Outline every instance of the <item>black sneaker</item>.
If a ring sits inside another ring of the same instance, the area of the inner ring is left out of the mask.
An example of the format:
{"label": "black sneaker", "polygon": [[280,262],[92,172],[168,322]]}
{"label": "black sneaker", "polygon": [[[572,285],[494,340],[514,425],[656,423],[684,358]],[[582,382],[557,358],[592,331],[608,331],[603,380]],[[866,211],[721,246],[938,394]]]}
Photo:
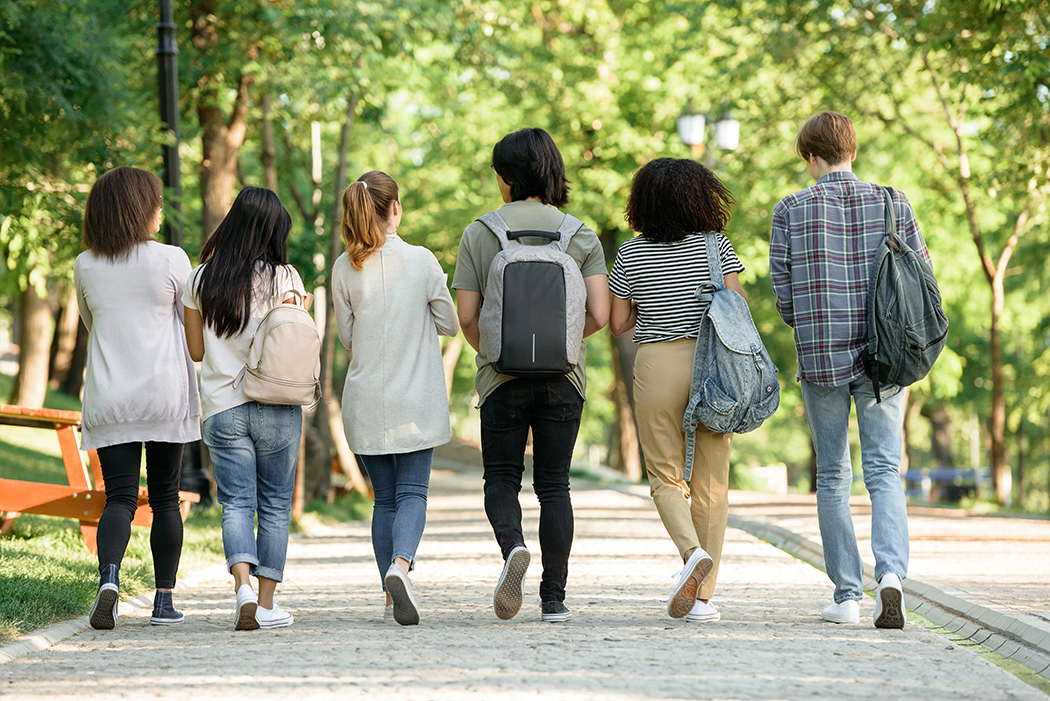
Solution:
{"label": "black sneaker", "polygon": [[527,569],[531,561],[531,555],[525,546],[516,546],[509,554],[495,590],[493,599],[495,612],[498,618],[505,620],[513,618],[519,612],[523,599],[523,585]]}
{"label": "black sneaker", "polygon": [[546,622],[565,622],[572,618],[572,612],[560,601],[542,602],[542,620]]}
{"label": "black sneaker", "polygon": [[100,569],[100,578],[99,589],[89,615],[89,621],[92,628],[109,630],[114,628],[118,616],[119,594],[119,567],[115,564],[109,564]]}
{"label": "black sneaker", "polygon": [[172,591],[157,591],[155,596],[153,613],[150,622],[153,625],[170,625],[183,623],[185,619],[184,615],[174,607],[172,597]]}

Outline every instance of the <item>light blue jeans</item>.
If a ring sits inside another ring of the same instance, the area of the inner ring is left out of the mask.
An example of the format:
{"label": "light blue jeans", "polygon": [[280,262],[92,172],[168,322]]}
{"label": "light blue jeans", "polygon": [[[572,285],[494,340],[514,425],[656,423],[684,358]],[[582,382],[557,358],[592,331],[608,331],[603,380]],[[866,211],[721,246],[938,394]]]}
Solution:
{"label": "light blue jeans", "polygon": [[375,501],[371,527],[373,549],[384,591],[386,590],[385,575],[395,558],[403,558],[412,564],[424,529],[426,518],[427,497],[433,452],[432,448],[408,453],[361,456],[372,485]]}
{"label": "light blue jeans", "polygon": [[909,550],[906,502],[899,474],[902,451],[904,402],[900,387],[881,387],[882,403],[876,403],[870,379],[860,378],[847,385],[833,388],[801,381],[803,404],[816,451],[817,467],[817,509],[827,574],[835,586],[834,601],[859,600],[863,597],[863,566],[856,540],[849,503],[852,475],[849,439],[850,398],[852,394],[856,408],[860,437],[863,478],[872,502],[871,537],[876,579],[891,571],[904,580],[907,573]]}
{"label": "light blue jeans", "polygon": [[[287,549],[291,504],[302,425],[302,410],[300,406],[264,404],[249,402],[209,417],[203,424],[203,439],[212,457],[219,501],[223,506],[222,533],[227,569],[240,562],[250,563],[252,575],[282,581]],[[258,517],[258,533],[255,529],[256,513]]]}

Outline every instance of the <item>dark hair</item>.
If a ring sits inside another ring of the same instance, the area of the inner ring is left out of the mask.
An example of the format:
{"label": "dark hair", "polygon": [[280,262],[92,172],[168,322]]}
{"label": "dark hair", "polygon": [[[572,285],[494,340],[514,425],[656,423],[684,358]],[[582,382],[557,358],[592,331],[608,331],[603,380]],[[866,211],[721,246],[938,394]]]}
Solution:
{"label": "dark hair", "polygon": [[85,247],[98,255],[111,260],[125,259],[135,244],[151,239],[151,226],[158,210],[162,205],[162,185],[160,179],[151,172],[132,167],[123,166],[112,169],[100,176],[93,185],[88,196],[83,224],[83,242]]}
{"label": "dark hair", "polygon": [[834,111],[824,111],[810,117],[802,124],[796,137],[794,147],[797,155],[808,162],[811,156],[817,156],[824,159],[830,165],[836,165],[846,162],[857,149],[857,138],[852,121],[844,115]]}
{"label": "dark hair", "polygon": [[682,240],[690,233],[722,233],[730,219],[731,208],[736,202],[732,195],[711,170],[693,160],[685,159],[657,158],[641,168],[634,176],[624,217],[631,229],[656,242],[674,242]]}
{"label": "dark hair", "polygon": [[492,166],[496,172],[509,186],[512,201],[526,200],[531,197],[537,197],[545,204],[561,208],[568,203],[569,188],[562,156],[550,135],[541,128],[524,128],[503,137],[493,148]]}
{"label": "dark hair", "polygon": [[291,226],[291,218],[274,192],[260,187],[245,187],[237,196],[229,212],[202,248],[200,259],[202,264],[207,263],[200,271],[195,282],[200,305],[200,312],[205,324],[210,325],[219,337],[232,337],[242,332],[249,322],[253,292],[257,275],[264,275],[264,288],[273,285],[277,266],[287,264],[287,242]]}
{"label": "dark hair", "polygon": [[399,199],[399,190],[395,181],[388,175],[380,171],[369,171],[347,187],[342,196],[342,209],[341,234],[351,263],[358,269],[362,268],[362,263],[385,243],[386,233],[381,226],[391,217],[393,205]]}

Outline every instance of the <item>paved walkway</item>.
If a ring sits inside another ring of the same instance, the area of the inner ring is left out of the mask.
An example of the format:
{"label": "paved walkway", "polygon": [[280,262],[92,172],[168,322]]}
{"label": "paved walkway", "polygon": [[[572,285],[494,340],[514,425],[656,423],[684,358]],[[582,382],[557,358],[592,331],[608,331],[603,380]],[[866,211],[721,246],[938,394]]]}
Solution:
{"label": "paved walkway", "polygon": [[[147,609],[122,617],[116,631],[85,631],[55,645],[0,666],[0,695],[7,699],[113,698],[276,699],[525,699],[544,694],[551,699],[798,699],[809,698],[1038,699],[1045,695],[978,656],[913,623],[900,632],[870,628],[871,600],[863,602],[864,625],[840,626],[820,622],[819,611],[829,601],[832,588],[821,571],[740,530],[730,529],[716,602],[724,617],[718,624],[692,624],[667,618],[663,606],[678,559],[651,503],[628,493],[578,481],[573,494],[577,523],[568,601],[576,616],[567,624],[542,624],[537,599],[538,557],[528,575],[526,605],[512,622],[497,621],[491,610],[491,592],[502,564],[482,509],[479,471],[446,461],[435,468],[427,528],[414,577],[423,615],[421,626],[406,628],[382,621],[382,601],[366,524],[342,526],[292,541],[281,603],[297,615],[294,627],[271,631],[232,631],[232,584],[221,566],[201,574],[176,597],[188,621],[172,628],[150,628]],[[528,530],[535,534],[537,509],[528,489],[522,491]]]}

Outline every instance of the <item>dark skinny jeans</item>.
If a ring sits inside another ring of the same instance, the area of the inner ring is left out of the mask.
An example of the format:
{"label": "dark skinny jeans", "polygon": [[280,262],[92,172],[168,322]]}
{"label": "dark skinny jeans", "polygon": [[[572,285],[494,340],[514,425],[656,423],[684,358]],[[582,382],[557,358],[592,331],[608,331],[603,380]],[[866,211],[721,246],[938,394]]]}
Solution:
{"label": "dark skinny jeans", "polygon": [[[183,524],[179,508],[179,488],[183,443],[145,442],[149,503],[154,516],[149,539],[154,562],[155,586],[162,589],[174,588],[180,558],[183,538]],[[106,502],[98,527],[97,535],[99,566],[100,572],[106,565],[115,564],[119,568],[130,538],[131,523],[138,506],[138,497],[142,443],[135,442],[104,447],[97,450],[101,466],[106,494]]]}
{"label": "dark skinny jeans", "polygon": [[522,514],[518,497],[522,483],[525,450],[530,428],[533,436],[533,487],[540,504],[539,537],[543,570],[540,588],[541,601],[564,601],[569,559],[574,531],[574,523],[569,490],[569,469],[582,413],[583,399],[568,379],[541,380],[519,378],[500,385],[481,405],[481,423],[486,513],[505,560],[513,548],[525,544],[522,528]]}

